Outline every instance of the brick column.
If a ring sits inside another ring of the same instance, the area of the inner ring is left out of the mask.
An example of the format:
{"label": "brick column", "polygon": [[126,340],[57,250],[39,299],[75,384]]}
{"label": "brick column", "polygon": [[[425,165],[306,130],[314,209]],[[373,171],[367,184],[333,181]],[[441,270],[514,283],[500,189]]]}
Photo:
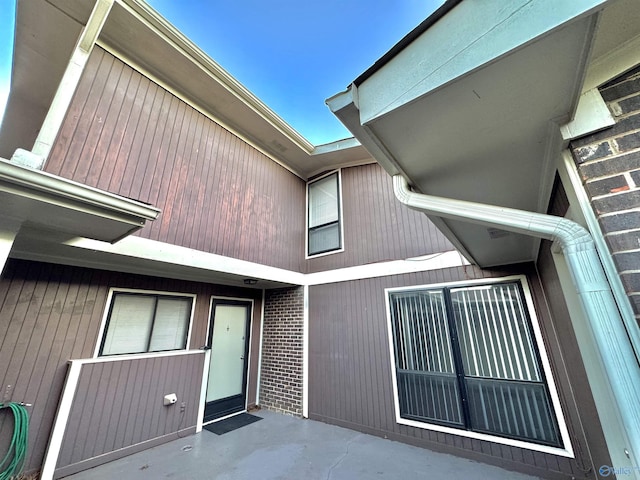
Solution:
{"label": "brick column", "polygon": [[304,295],[302,286],[266,291],[263,330],[261,383],[260,388],[260,405],[269,409],[298,416],[302,416],[303,380],[303,335]]}
{"label": "brick column", "polygon": [[640,322],[640,103],[640,66],[633,70],[601,87],[600,91],[616,120],[616,125],[603,131],[576,140],[571,143],[572,152],[584,185],[637,318]]}

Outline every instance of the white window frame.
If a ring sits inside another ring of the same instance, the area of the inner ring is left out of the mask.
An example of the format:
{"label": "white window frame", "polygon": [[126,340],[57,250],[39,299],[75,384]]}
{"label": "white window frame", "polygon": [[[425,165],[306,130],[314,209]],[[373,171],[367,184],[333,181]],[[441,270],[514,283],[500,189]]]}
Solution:
{"label": "white window frame", "polygon": [[[344,226],[343,203],[342,186],[341,169],[337,169],[325,173],[308,181],[306,185],[305,232],[305,251],[306,259],[322,257],[323,256],[344,252]],[[337,188],[339,200],[338,205],[339,218],[338,220],[340,240],[340,248],[320,253],[314,254],[309,254],[309,225],[310,221],[309,216],[309,188],[312,184],[334,174],[337,174]]]}
{"label": "white window frame", "polygon": [[[105,304],[97,341],[94,351],[93,358],[103,358],[112,357],[122,359],[129,357],[133,357],[138,358],[142,356],[154,357],[157,356],[163,356],[169,353],[184,352],[189,350],[193,325],[193,319],[195,310],[197,295],[180,292],[174,292],[147,290],[141,289],[120,288],[112,287],[109,291]],[[179,297],[192,298],[191,312],[189,316],[185,348],[165,351],[133,353],[101,356],[100,350],[106,330],[114,296],[116,293],[129,293],[145,295]]]}
{"label": "white window frame", "polygon": [[[575,458],[575,456],[558,393],[539,323],[535,312],[533,300],[526,276],[522,275],[516,275],[497,278],[489,278],[423,285],[415,285],[385,289],[385,298],[388,336],[396,421],[399,424],[461,436],[550,454],[570,458]],[[508,281],[520,281],[524,295],[524,301],[531,320],[532,333],[539,353],[541,363],[560,434],[564,448],[548,446],[494,435],[402,418],[400,412],[399,392],[398,392],[390,298],[390,293],[408,291],[420,289],[430,289],[458,287],[467,287],[477,285],[488,285]]]}

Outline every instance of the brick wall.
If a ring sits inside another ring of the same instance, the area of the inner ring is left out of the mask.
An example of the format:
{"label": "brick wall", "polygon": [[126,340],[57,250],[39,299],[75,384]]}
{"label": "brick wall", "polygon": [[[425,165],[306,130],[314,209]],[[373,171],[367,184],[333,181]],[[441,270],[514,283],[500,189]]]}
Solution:
{"label": "brick wall", "polygon": [[263,332],[261,382],[260,387],[260,406],[273,410],[294,415],[302,415],[303,373],[303,324],[304,296],[302,287],[268,290],[265,296],[265,306]]}
{"label": "brick wall", "polygon": [[637,318],[640,322],[640,66],[600,88],[600,92],[616,119],[615,126],[572,142],[571,149],[581,177],[630,300]]}

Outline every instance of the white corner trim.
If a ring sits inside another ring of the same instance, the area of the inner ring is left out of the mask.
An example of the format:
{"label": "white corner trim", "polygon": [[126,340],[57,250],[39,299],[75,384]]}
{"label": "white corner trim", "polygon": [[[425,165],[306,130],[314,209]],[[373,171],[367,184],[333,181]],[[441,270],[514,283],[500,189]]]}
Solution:
{"label": "white corner trim", "polygon": [[302,415],[305,419],[309,417],[309,286],[304,284],[303,289],[303,386]]}
{"label": "white corner trim", "polygon": [[563,139],[566,141],[592,133],[614,125],[615,121],[609,110],[598,89],[594,88],[581,94],[579,98],[575,115],[572,121],[560,127]]}
{"label": "white corner trim", "polygon": [[[254,312],[255,303],[253,299],[241,299],[242,301],[250,303],[249,324],[246,328],[248,329],[248,349],[246,367],[246,372],[243,373],[246,375],[245,388],[245,411],[249,410],[248,409],[249,399],[249,388],[251,377],[252,354],[253,350],[252,345],[253,338]],[[225,298],[223,297],[215,297],[218,298]]]}
{"label": "white corner trim", "polygon": [[82,366],[82,362],[70,361],[69,370],[68,370],[62,395],[52,430],[44,460],[40,478],[42,480],[52,480],[58,460],[71,409],[75,395]]}
{"label": "white corner trim", "polygon": [[201,432],[203,428],[204,412],[205,411],[206,395],[208,383],[209,368],[211,352],[210,350],[205,350],[201,388],[200,391],[200,397],[198,406],[198,410],[196,422],[196,433]]}
{"label": "white corner trim", "polygon": [[65,116],[96,40],[100,33],[112,8],[114,0],[98,0],[95,4],[87,23],[82,32],[73,52],[59,86],[32,149],[33,153],[46,159],[49,155]]}
{"label": "white corner trim", "polygon": [[265,304],[266,292],[264,288],[262,290],[261,302],[260,325],[259,339],[258,362],[258,367],[256,386],[256,405],[260,406],[260,391],[263,354],[264,323],[265,313]]}

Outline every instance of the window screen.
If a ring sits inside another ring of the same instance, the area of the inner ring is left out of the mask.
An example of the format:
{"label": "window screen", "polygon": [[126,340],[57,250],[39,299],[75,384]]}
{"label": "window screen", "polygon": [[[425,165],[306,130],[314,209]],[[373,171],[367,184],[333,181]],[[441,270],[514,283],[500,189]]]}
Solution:
{"label": "window screen", "polygon": [[308,184],[308,254],[312,255],[336,250],[341,248],[340,201],[338,172]]}
{"label": "window screen", "polygon": [[398,397],[401,417],[554,446],[561,446],[558,428],[530,327],[530,323],[519,283],[515,282],[474,287],[396,292],[390,293],[391,319],[395,354]]}
{"label": "window screen", "polygon": [[100,355],[127,354],[185,349],[193,301],[191,297],[183,297],[124,292],[114,292],[105,330],[104,338],[100,351]]}

